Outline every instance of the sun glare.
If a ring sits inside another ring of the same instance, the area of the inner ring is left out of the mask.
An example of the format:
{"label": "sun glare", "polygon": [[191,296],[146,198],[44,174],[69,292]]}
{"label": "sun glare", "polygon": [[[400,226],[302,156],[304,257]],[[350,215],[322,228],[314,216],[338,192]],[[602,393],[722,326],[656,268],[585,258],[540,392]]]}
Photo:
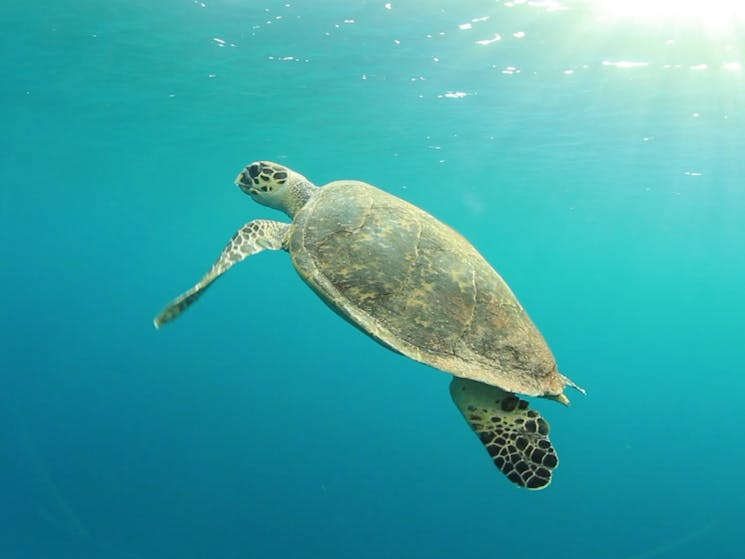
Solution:
{"label": "sun glare", "polygon": [[724,32],[732,29],[736,24],[745,22],[745,1],[741,0],[591,0],[590,2],[601,18],[613,20],[633,20],[654,22],[671,21],[703,26],[711,30],[718,30]]}

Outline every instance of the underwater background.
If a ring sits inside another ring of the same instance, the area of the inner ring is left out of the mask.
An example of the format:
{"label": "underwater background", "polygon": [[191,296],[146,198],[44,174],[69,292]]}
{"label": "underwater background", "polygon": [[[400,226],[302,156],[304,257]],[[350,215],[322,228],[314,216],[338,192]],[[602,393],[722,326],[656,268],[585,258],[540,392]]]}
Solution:
{"label": "underwater background", "polygon": [[[743,557],[743,334],[745,258],[745,44],[742,19],[621,15],[589,2],[461,0],[408,1],[138,0],[15,0],[1,9],[0,259],[0,558],[398,558],[529,557],[618,559]],[[503,275],[551,345],[562,371],[589,391],[570,393],[570,409],[544,399],[531,402],[549,421],[561,463],[545,492],[522,491],[498,472],[448,396],[448,376],[383,349],[329,311],[298,278],[285,253],[263,253],[234,268],[176,322],[156,332],[151,320],[168,301],[200,279],[236,229],[254,217],[287,218],[252,202],[232,182],[243,166],[256,159],[278,160],[320,185],[342,177],[364,180],[415,203],[463,233]]]}

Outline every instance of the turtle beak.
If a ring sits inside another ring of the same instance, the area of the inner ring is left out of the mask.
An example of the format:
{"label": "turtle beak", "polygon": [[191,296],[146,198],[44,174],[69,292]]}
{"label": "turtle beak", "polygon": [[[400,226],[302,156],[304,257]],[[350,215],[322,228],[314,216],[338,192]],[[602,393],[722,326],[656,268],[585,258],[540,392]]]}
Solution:
{"label": "turtle beak", "polygon": [[253,180],[248,171],[248,166],[237,175],[235,180],[235,184],[245,193],[250,194],[249,190],[253,185]]}
{"label": "turtle beak", "polygon": [[244,186],[253,182],[248,171],[248,168],[246,167],[237,175],[235,180],[235,184],[239,186],[243,185]]}
{"label": "turtle beak", "polygon": [[254,181],[261,173],[265,163],[261,162],[255,162],[246,166],[236,178],[236,184],[245,192],[250,194],[249,189],[253,189],[254,185]]}

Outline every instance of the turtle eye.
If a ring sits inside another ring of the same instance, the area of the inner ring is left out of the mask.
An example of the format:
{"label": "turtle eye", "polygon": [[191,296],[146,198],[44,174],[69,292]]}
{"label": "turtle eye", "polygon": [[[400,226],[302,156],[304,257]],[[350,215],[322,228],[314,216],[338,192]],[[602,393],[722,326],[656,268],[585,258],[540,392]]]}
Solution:
{"label": "turtle eye", "polygon": [[255,179],[260,174],[261,168],[259,164],[255,163],[250,165],[247,169],[247,171],[250,177]]}

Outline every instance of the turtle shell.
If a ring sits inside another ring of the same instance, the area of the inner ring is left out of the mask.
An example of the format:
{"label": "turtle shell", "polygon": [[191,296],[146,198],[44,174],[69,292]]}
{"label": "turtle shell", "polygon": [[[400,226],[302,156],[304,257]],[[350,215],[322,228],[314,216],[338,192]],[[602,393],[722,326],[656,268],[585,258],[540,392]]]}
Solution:
{"label": "turtle shell", "polygon": [[513,392],[536,396],[561,394],[568,380],[558,372],[555,360],[544,339],[503,279],[462,235],[412,204],[365,183],[354,181],[337,181],[318,189],[302,209],[297,212],[287,242],[293,264],[301,277],[332,309],[380,343],[411,358],[454,375],[486,383]]}

